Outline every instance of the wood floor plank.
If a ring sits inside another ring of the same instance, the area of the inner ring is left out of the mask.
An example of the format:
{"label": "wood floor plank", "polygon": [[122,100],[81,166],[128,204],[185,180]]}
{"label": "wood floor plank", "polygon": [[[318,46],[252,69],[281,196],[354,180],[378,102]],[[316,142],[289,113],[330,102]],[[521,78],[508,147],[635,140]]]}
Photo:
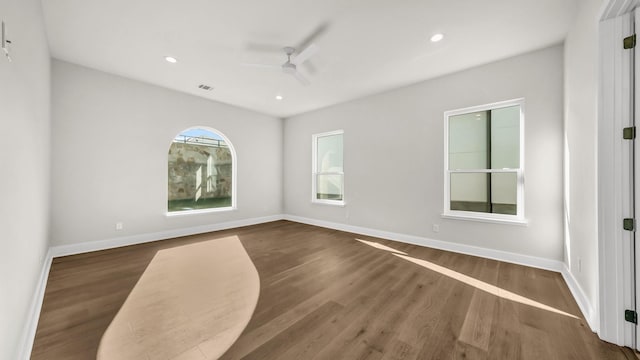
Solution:
{"label": "wood floor plank", "polygon": [[[37,360],[94,360],[100,340],[156,253],[160,250],[237,235],[260,275],[260,296],[252,318],[240,337],[223,356],[221,360],[258,359],[338,359],[397,360],[460,359],[600,359],[623,360],[635,358],[634,351],[600,341],[589,329],[560,274],[492,260],[448,252],[286,221],[269,223],[54,259],[50,273],[31,359]],[[568,316],[539,307],[514,301],[482,289],[482,283],[577,317]],[[209,359],[205,340],[200,348],[193,347],[166,360]],[[169,341],[189,341],[182,332]],[[394,251],[405,252],[408,259],[393,255]],[[435,266],[423,267],[417,260],[429,262]],[[373,247],[374,243],[393,248],[389,250]],[[168,354],[150,352],[155,357],[162,358]],[[476,279],[466,283],[459,279]]]}
{"label": "wood floor plank", "polygon": [[[366,316],[368,308],[367,304],[376,300],[368,294],[373,286],[385,287],[391,285],[397,281],[395,276],[386,276],[390,281],[386,284],[381,282],[375,283],[369,282],[367,287],[360,288],[359,295],[344,305],[342,310],[336,313],[326,322],[321,326],[317,328],[312,338],[308,341],[300,342],[286,352],[281,354],[281,358],[288,359],[312,359],[325,348],[335,339],[336,335],[340,333],[356,319]],[[392,274],[396,268],[384,266],[384,269],[392,269],[386,274]]]}
{"label": "wood floor plank", "polygon": [[412,299],[421,295],[422,288],[419,283],[419,277],[417,272],[407,274],[397,282],[383,291],[382,296],[377,298],[378,304],[367,311],[362,311],[350,320],[351,325],[342,332],[339,338],[351,340],[346,344],[360,343],[360,345],[352,346],[337,346],[333,349],[343,349],[337,353],[328,352],[327,358],[342,356],[346,358],[360,358],[365,354],[375,354],[372,356],[380,356],[389,350],[389,344],[391,339],[395,334],[396,325],[404,320],[408,311],[407,306],[412,306],[416,303]]}
{"label": "wood floor plank", "polygon": [[[229,350],[223,357],[223,359],[240,359],[259,346],[270,340],[285,329],[289,327],[299,319],[307,315],[329,299],[340,303],[339,299],[342,287],[330,287],[317,294],[285,312],[276,318],[255,328],[251,329],[248,328],[244,331],[246,336],[242,336]],[[360,306],[356,306],[359,310],[365,307],[361,306],[366,304],[367,290],[366,286],[384,286],[384,283],[378,282],[371,282],[367,278],[359,276],[355,271],[343,277],[336,279],[336,285],[342,284],[359,290],[356,300]],[[394,267],[390,264],[384,264],[371,273],[375,277],[392,274]]]}
{"label": "wood floor plank", "polygon": [[449,289],[438,306],[431,309],[437,311],[437,315],[433,320],[428,332],[421,331],[426,336],[422,348],[418,355],[418,359],[442,359],[449,358],[454,347],[459,338],[460,330],[466,316],[466,310],[469,304],[474,291],[472,288],[467,285],[453,281],[448,285]]}
{"label": "wood floor plank", "polygon": [[522,353],[522,360],[529,360],[544,359],[551,360],[562,359],[558,353],[559,352],[553,350],[557,347],[552,346],[552,342],[548,335],[548,333],[539,329],[526,325],[521,326],[521,335],[523,340]]}
{"label": "wood floor plank", "polygon": [[499,299],[498,304],[494,311],[495,318],[494,322],[496,325],[492,330],[489,347],[489,358],[494,359],[522,359],[522,338],[520,334],[521,328],[519,321],[519,312],[518,314],[519,305],[508,300],[503,299]]}
{"label": "wood floor plank", "polygon": [[494,312],[495,307],[498,300],[495,296],[480,290],[475,290],[469,307],[460,333],[459,340],[464,343],[486,351],[488,351],[491,334],[491,329],[493,328]]}
{"label": "wood floor plank", "polygon": [[335,313],[344,307],[332,301],[325,303],[311,313],[299,320],[290,327],[281,332],[276,336],[247,355],[242,358],[246,360],[261,360],[276,359],[280,358],[280,354],[286,351],[297,344],[299,339],[307,343],[309,339],[314,337],[316,331],[321,325],[330,320]]}
{"label": "wood floor plank", "polygon": [[348,318],[343,318],[340,327],[328,344],[314,355],[312,359],[334,359],[344,355],[344,359],[350,356],[356,358],[363,352],[369,352],[368,348],[375,348],[367,341],[368,333],[376,331],[372,326],[372,320],[386,311],[400,290],[408,282],[397,275],[402,271],[397,267],[392,271],[380,277],[380,281],[374,284],[378,286],[371,286],[364,288],[360,287],[356,297],[345,306],[354,309]]}
{"label": "wood floor plank", "polygon": [[451,359],[465,359],[482,360],[489,359],[488,355],[486,350],[480,349],[470,344],[463,342],[459,341],[456,342],[452,352]]}
{"label": "wood floor plank", "polygon": [[393,339],[390,349],[383,354],[382,360],[409,360],[416,359],[417,353],[415,349],[410,345],[395,338]]}

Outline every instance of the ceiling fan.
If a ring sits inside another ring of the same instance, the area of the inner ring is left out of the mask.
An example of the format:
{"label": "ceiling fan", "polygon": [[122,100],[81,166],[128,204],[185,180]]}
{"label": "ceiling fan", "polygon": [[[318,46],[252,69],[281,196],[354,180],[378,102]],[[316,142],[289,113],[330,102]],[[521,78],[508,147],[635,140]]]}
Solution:
{"label": "ceiling fan", "polygon": [[298,67],[304,63],[318,51],[318,46],[312,43],[303,50],[296,54],[297,50],[293,47],[286,47],[282,48],[287,57],[287,61],[280,65],[245,63],[241,65],[247,66],[274,69],[280,69],[283,73],[292,75],[294,77],[302,84],[306,86],[310,84],[310,81],[298,71]]}

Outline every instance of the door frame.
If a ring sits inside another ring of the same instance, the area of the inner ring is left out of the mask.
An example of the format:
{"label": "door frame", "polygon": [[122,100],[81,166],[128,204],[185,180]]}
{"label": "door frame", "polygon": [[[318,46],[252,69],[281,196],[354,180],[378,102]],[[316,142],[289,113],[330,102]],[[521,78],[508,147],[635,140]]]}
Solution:
{"label": "door frame", "polygon": [[598,170],[598,264],[599,269],[597,309],[599,323],[595,327],[601,339],[620,345],[632,347],[636,346],[636,326],[624,320],[624,309],[635,309],[634,276],[632,269],[633,233],[622,228],[622,218],[632,217],[633,211],[631,197],[633,193],[630,180],[633,167],[631,161],[630,141],[622,139],[622,129],[629,126],[633,116],[633,99],[631,98],[632,50],[623,50],[622,39],[633,33],[633,19],[638,0],[610,0],[604,5],[599,27],[600,42],[599,71],[597,164]]}

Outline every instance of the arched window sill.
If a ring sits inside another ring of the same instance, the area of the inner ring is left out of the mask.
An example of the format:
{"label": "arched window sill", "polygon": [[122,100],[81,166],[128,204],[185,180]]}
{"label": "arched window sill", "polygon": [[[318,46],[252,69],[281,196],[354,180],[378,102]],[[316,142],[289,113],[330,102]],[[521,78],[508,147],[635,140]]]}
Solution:
{"label": "arched window sill", "polygon": [[221,208],[217,208],[203,209],[191,210],[177,211],[167,212],[165,216],[169,217],[184,216],[191,215],[206,214],[210,213],[225,212],[233,211],[237,210],[237,207],[225,207]]}

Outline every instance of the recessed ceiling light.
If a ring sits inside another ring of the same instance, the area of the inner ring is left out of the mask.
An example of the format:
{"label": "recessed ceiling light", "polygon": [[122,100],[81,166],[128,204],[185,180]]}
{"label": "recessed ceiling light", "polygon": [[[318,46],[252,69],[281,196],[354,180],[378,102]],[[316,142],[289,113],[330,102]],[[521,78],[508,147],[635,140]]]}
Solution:
{"label": "recessed ceiling light", "polygon": [[282,100],[283,98],[284,97],[280,95],[276,95],[275,98],[277,100]]}
{"label": "recessed ceiling light", "polygon": [[165,59],[167,62],[172,63],[176,63],[177,61],[177,59],[173,57],[169,56],[166,56]]}
{"label": "recessed ceiling light", "polygon": [[445,36],[441,33],[436,33],[438,34],[435,34],[430,38],[431,42],[437,42],[441,41],[444,37]]}

